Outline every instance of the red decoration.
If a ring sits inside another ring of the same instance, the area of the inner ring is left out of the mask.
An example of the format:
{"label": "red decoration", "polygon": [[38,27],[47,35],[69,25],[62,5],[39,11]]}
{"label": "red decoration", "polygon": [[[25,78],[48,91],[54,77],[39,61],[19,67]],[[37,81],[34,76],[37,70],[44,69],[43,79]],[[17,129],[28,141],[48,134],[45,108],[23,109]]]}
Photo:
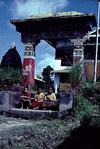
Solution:
{"label": "red decoration", "polygon": [[34,80],[35,70],[35,58],[33,57],[34,58],[30,57],[28,58],[24,58],[23,65],[23,83],[26,87],[26,84],[28,86],[32,84],[34,84]]}

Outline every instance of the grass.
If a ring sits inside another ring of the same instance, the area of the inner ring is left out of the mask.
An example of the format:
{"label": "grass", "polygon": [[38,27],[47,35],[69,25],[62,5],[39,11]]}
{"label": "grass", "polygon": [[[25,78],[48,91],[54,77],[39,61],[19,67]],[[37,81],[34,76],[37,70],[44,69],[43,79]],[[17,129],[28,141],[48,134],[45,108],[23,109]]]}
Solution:
{"label": "grass", "polygon": [[[82,126],[82,122],[77,118],[67,117],[64,119],[60,119],[42,120],[28,120],[12,118],[13,117],[0,116],[0,149],[52,149],[56,148],[61,144],[67,139],[67,143],[69,139],[69,138],[73,140],[75,137],[73,138],[72,132],[76,132],[76,136],[81,133],[83,134],[81,131],[81,127],[83,131],[85,136],[86,135],[89,127],[86,127],[88,128]],[[90,130],[93,126],[93,131],[95,126],[95,128],[99,128],[100,128],[100,117],[93,117],[93,119],[92,117],[90,122],[89,120]],[[87,122],[86,122],[88,118],[87,118],[85,119],[84,120],[84,125],[87,125]],[[4,129],[1,128],[4,126]],[[79,140],[81,136],[79,137],[78,135],[79,139],[78,137]],[[98,132],[99,129],[97,129]]]}
{"label": "grass", "polygon": [[[69,115],[66,115],[64,119],[36,120],[30,120],[18,119],[10,117],[8,117],[0,115],[0,149],[53,149],[60,145],[65,139],[68,143],[69,140],[73,141],[73,134],[71,137],[71,132],[74,132],[75,129],[77,129],[74,139],[78,138],[79,140],[79,136],[76,135],[81,133],[81,139],[79,142],[85,140],[82,138],[83,136],[83,131],[84,133],[84,138],[86,138],[86,141],[87,144],[87,140],[86,136],[88,135],[91,138],[93,129],[95,132],[95,127],[97,132],[100,130],[100,110],[99,105],[93,103],[87,99],[86,99],[80,94],[79,93],[76,97],[73,110]],[[69,147],[72,143],[69,142]],[[76,144],[76,141],[72,142]],[[91,131],[91,135],[89,135],[90,133]],[[91,139],[90,139],[90,143],[91,143]],[[99,136],[97,139],[100,138]],[[99,116],[94,116],[97,115]],[[95,138],[98,136],[94,137]]]}
{"label": "grass", "polygon": [[[27,120],[11,118],[10,116],[10,118],[3,116],[0,117],[2,123],[0,123],[1,126],[5,124],[5,130],[1,131],[0,132],[0,149],[25,149],[23,148],[28,149],[34,148],[39,149],[52,149],[57,147],[60,143],[64,141],[65,137],[70,135],[70,131],[79,126],[80,124],[80,122],[76,119],[67,119],[63,120],[59,119],[51,120],[35,120],[37,121],[31,120]],[[14,127],[8,127],[9,123],[11,125],[13,124],[11,123],[16,124],[12,126]],[[21,124],[23,125],[20,125]]]}

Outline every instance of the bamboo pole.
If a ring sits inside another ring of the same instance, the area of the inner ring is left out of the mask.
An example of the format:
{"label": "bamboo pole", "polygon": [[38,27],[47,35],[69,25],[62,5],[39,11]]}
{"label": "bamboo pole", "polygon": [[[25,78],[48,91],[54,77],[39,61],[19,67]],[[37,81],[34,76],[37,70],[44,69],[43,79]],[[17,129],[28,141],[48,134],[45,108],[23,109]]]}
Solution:
{"label": "bamboo pole", "polygon": [[97,67],[98,53],[98,44],[99,30],[99,25],[100,13],[99,15],[100,11],[100,1],[98,1],[98,12],[97,16],[98,14],[97,19],[97,25],[96,38],[96,50],[95,59],[94,72],[94,85],[96,85],[97,75]]}

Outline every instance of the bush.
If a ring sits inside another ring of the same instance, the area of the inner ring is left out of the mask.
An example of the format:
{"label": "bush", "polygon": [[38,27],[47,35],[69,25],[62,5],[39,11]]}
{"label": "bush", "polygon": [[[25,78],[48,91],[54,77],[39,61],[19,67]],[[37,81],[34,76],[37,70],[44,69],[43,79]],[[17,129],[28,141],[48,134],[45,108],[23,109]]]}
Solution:
{"label": "bush", "polygon": [[82,80],[82,75],[83,71],[82,64],[81,63],[77,63],[75,64],[74,64],[70,72],[70,76],[71,84],[74,88],[75,87],[79,85],[80,85],[80,84]]}
{"label": "bush", "polygon": [[6,89],[6,90],[10,88],[13,84],[17,84],[20,83],[21,85],[22,79],[22,70],[20,69],[6,68],[0,68],[0,89],[3,90],[1,89]]}
{"label": "bush", "polygon": [[75,116],[79,118],[80,119],[81,119],[85,116],[90,116],[93,112],[93,104],[82,96],[83,95],[77,95],[75,99],[75,103],[74,108]]}
{"label": "bush", "polygon": [[83,82],[81,85],[81,93],[84,97],[85,98],[89,100],[94,104],[95,104],[99,105],[100,103],[100,88],[97,86],[92,85],[94,84]]}
{"label": "bush", "polygon": [[0,68],[0,79],[11,78],[9,79],[16,78],[20,80],[22,79],[22,70],[20,69],[9,68],[11,67],[7,68]]}

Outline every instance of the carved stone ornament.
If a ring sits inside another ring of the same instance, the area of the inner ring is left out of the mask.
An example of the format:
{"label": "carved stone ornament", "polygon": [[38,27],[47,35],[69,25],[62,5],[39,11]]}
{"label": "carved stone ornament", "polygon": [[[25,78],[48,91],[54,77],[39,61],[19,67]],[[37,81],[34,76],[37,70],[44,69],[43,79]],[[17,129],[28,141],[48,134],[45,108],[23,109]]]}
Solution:
{"label": "carved stone ornament", "polygon": [[83,50],[83,43],[82,39],[78,38],[74,39],[72,39],[71,42],[75,44],[73,45],[78,48],[82,48]]}
{"label": "carved stone ornament", "polygon": [[35,47],[32,45],[34,44],[28,43],[25,45],[25,49],[24,56],[35,56]]}
{"label": "carved stone ornament", "polygon": [[89,39],[89,35],[87,34],[82,38],[71,39],[71,41],[74,45],[75,47],[84,49],[83,45],[85,41]]}

